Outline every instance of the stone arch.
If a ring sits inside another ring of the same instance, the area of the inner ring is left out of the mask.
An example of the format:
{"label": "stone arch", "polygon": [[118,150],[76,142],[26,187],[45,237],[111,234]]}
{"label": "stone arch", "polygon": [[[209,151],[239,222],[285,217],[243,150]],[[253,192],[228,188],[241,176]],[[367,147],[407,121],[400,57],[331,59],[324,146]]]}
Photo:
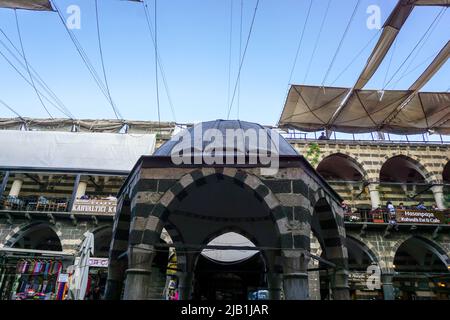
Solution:
{"label": "stone arch", "polygon": [[432,172],[432,171],[427,168],[421,163],[419,158],[409,153],[393,153],[391,154],[383,156],[384,162],[380,162],[378,175],[380,176],[382,170],[385,165],[388,161],[397,157],[401,158],[411,163],[416,171],[423,176],[424,180],[429,183],[433,183],[437,181],[438,180]]}
{"label": "stone arch", "polygon": [[[346,236],[344,226],[343,214],[342,210],[338,210],[338,207],[335,202],[327,195],[325,193],[323,189],[318,189],[314,195],[314,198],[311,203],[311,207],[313,211],[311,227],[315,229],[320,228],[321,232],[314,230],[315,235],[321,243],[328,260],[332,261],[341,268],[348,269],[348,255],[344,240]],[[322,233],[322,237],[318,236]]]}
{"label": "stone arch", "polygon": [[356,155],[344,153],[340,151],[337,152],[331,151],[323,155],[317,165],[315,169],[318,170],[319,167],[322,162],[328,158],[334,156],[339,156],[344,158],[349,161],[354,165],[354,169],[358,171],[360,173],[364,180],[368,180],[370,177],[369,173],[366,170],[362,164],[362,161]]}
{"label": "stone arch", "polygon": [[449,270],[450,266],[450,259],[448,255],[442,246],[432,239],[426,236],[422,235],[410,235],[406,237],[398,240],[394,244],[391,249],[387,258],[389,258],[387,268],[391,273],[395,271],[394,268],[394,262],[395,256],[400,246],[406,242],[411,239],[416,238],[421,240],[434,249],[444,260]]}
{"label": "stone arch", "polygon": [[357,235],[349,235],[347,234],[346,238],[350,238],[353,240],[357,242],[369,253],[371,258],[377,263],[380,264],[381,262],[377,248],[374,245],[369,242],[365,242],[364,239]]}
{"label": "stone arch", "polygon": [[43,222],[32,222],[30,223],[24,223],[18,226],[11,231],[5,238],[5,242],[3,247],[7,247],[11,248],[21,239],[29,232],[34,228],[39,227],[49,228],[57,237],[62,250],[63,246],[61,239],[62,239],[62,232],[54,226],[49,223]]}
{"label": "stone arch", "polygon": [[[195,170],[182,176],[172,187],[167,190],[154,207],[146,221],[146,228],[147,236],[142,237],[140,241],[136,241],[135,244],[142,244],[147,245],[153,242],[158,233],[160,228],[165,224],[170,213],[179,201],[183,199],[187,196],[187,188],[194,185],[202,185],[206,183],[206,178],[215,176],[217,179],[221,179],[225,176],[233,180],[235,184],[242,187],[245,186],[252,190],[255,197],[267,206],[272,217],[275,222],[275,227],[278,234],[282,235],[287,233],[286,227],[288,220],[287,214],[276,197],[268,187],[257,177],[242,170],[231,168],[213,169],[209,169]],[[287,247],[289,243],[286,238],[281,236],[281,245]],[[182,237],[178,233],[177,237]]]}

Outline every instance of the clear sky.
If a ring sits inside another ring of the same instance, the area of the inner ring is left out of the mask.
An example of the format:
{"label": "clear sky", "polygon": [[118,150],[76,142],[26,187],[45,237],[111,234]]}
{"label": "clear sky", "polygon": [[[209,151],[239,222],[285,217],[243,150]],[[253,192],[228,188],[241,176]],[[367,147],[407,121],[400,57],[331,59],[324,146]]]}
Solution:
{"label": "clear sky", "polygon": [[[231,0],[158,0],[157,8],[158,36],[159,50],[178,122],[183,123],[227,118],[227,114]],[[259,6],[241,74],[239,109],[239,119],[273,126],[277,122],[283,106],[290,74],[310,0],[260,0]],[[112,0],[99,0],[100,20],[104,57],[112,96],[125,119],[140,120],[157,120],[154,51],[146,22],[142,4],[128,1]],[[29,62],[77,118],[114,118],[114,113],[87,70],[55,12],[35,12],[17,11],[26,54]],[[313,58],[309,75],[304,83],[305,73],[319,32],[319,28],[328,0],[314,0],[291,83],[321,84],[349,20],[357,0],[332,0],[327,18]],[[412,13],[384,62],[366,88],[381,88],[391,77],[411,51],[440,11],[440,7],[416,7]],[[379,30],[368,30],[366,25],[368,5],[379,5],[382,24],[396,4],[395,0],[361,0],[355,17],[325,84],[329,86],[354,57]],[[406,89],[415,79],[450,38],[450,10],[446,10],[433,32],[411,57],[387,88]],[[33,90],[0,56],[0,98],[17,110],[21,115],[31,117],[47,117]],[[101,68],[97,39],[94,0],[55,0],[67,17],[66,8],[73,3],[81,8],[81,29],[74,32],[101,75]],[[240,0],[233,0],[233,30],[232,35],[231,94],[236,81],[239,59]],[[374,38],[371,44],[340,78],[334,82],[334,86],[352,86],[378,38]],[[422,91],[444,91],[450,88],[450,61],[445,65],[425,87]],[[19,43],[13,10],[0,9],[0,26],[19,48]],[[243,0],[243,48],[245,44],[256,0]],[[160,85],[161,121],[174,121],[162,81]],[[14,117],[13,113],[0,106],[0,117]],[[237,118],[237,98],[229,118]],[[62,117],[61,113],[49,105],[50,112],[56,117]],[[153,18],[154,1],[147,1],[148,5]],[[0,44],[0,52],[7,52]]]}

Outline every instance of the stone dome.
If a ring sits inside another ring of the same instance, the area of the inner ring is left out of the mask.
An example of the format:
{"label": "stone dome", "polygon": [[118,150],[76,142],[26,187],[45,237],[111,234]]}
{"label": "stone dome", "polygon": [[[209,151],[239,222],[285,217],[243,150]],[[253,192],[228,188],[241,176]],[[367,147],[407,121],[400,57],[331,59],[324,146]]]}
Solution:
{"label": "stone dome", "polygon": [[[190,153],[193,155],[208,152],[208,148],[213,140],[217,145],[221,146],[225,156],[243,155],[241,154],[249,155],[258,151],[275,150],[278,156],[298,156],[296,150],[277,132],[255,123],[237,120],[216,120],[199,123],[177,134],[158,148],[154,154],[156,156],[170,156],[175,146],[183,141],[191,146]],[[211,136],[215,137],[220,134],[219,141],[215,141]],[[240,147],[235,147],[239,144],[234,142],[239,140],[241,143]]]}

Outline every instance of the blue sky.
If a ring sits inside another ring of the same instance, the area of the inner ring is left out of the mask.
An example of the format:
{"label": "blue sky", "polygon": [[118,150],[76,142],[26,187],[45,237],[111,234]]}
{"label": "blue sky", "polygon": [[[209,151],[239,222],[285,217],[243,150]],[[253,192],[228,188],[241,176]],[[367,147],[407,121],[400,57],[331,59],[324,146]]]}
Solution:
{"label": "blue sky", "polygon": [[[158,44],[177,119],[182,124],[227,117],[230,20],[230,0],[158,0]],[[239,109],[239,119],[270,125],[276,124],[284,102],[290,73],[310,0],[261,0],[241,74]],[[154,51],[147,27],[142,3],[115,0],[100,0],[99,5],[104,57],[112,96],[125,119],[142,120],[157,120]],[[18,11],[24,47],[29,62],[77,118],[114,118],[114,113],[92,79],[55,13],[45,12]],[[391,77],[419,40],[441,9],[437,7],[417,7],[411,14],[389,54],[366,88],[380,88]],[[330,8],[306,84],[321,84],[355,5],[358,0],[331,0]],[[329,85],[353,58],[378,31],[366,28],[366,21],[369,16],[366,10],[369,5],[378,5],[381,9],[381,22],[385,20],[395,5],[395,0],[362,0],[325,85]],[[0,98],[9,104],[23,116],[34,117],[47,117],[31,87],[0,57]],[[450,37],[450,10],[447,10],[430,36],[411,62],[409,70],[400,69],[388,89],[407,89]],[[101,75],[101,68],[97,41],[94,0],[55,0],[65,15],[68,5],[75,4],[81,8],[81,29],[74,32]],[[310,16],[291,83],[302,83],[318,32],[319,26],[327,4],[327,0],[314,0]],[[240,0],[233,0],[233,15],[231,87],[235,84],[239,60],[239,36]],[[333,85],[337,86],[352,86],[376,42],[376,37],[366,50]],[[434,77],[422,91],[446,91],[450,86],[450,61]],[[13,10],[0,9],[0,26],[19,47]],[[247,36],[256,0],[244,0],[243,19],[243,47]],[[160,86],[161,120],[173,121],[162,80]],[[5,108],[0,108],[0,117],[15,116]],[[237,118],[237,104],[235,99],[230,118]],[[62,117],[61,113],[49,105],[50,110],[55,117]],[[153,15],[153,1],[148,1],[150,11]],[[404,74],[400,82],[395,80]],[[387,74],[391,54],[392,60]],[[2,46],[0,52],[6,52]]]}

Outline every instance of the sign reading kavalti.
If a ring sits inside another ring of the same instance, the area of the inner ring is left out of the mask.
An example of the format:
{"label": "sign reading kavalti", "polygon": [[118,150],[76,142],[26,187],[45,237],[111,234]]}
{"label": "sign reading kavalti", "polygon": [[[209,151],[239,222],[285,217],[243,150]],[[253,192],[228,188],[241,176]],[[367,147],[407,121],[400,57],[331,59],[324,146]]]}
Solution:
{"label": "sign reading kavalti", "polygon": [[111,215],[116,213],[117,200],[98,200],[94,199],[86,200],[77,199],[74,203],[72,210],[73,213],[90,214],[98,214]]}
{"label": "sign reading kavalti", "polygon": [[396,209],[396,217],[397,223],[405,223],[428,224],[446,224],[445,212],[434,211],[414,210],[408,210]]}

